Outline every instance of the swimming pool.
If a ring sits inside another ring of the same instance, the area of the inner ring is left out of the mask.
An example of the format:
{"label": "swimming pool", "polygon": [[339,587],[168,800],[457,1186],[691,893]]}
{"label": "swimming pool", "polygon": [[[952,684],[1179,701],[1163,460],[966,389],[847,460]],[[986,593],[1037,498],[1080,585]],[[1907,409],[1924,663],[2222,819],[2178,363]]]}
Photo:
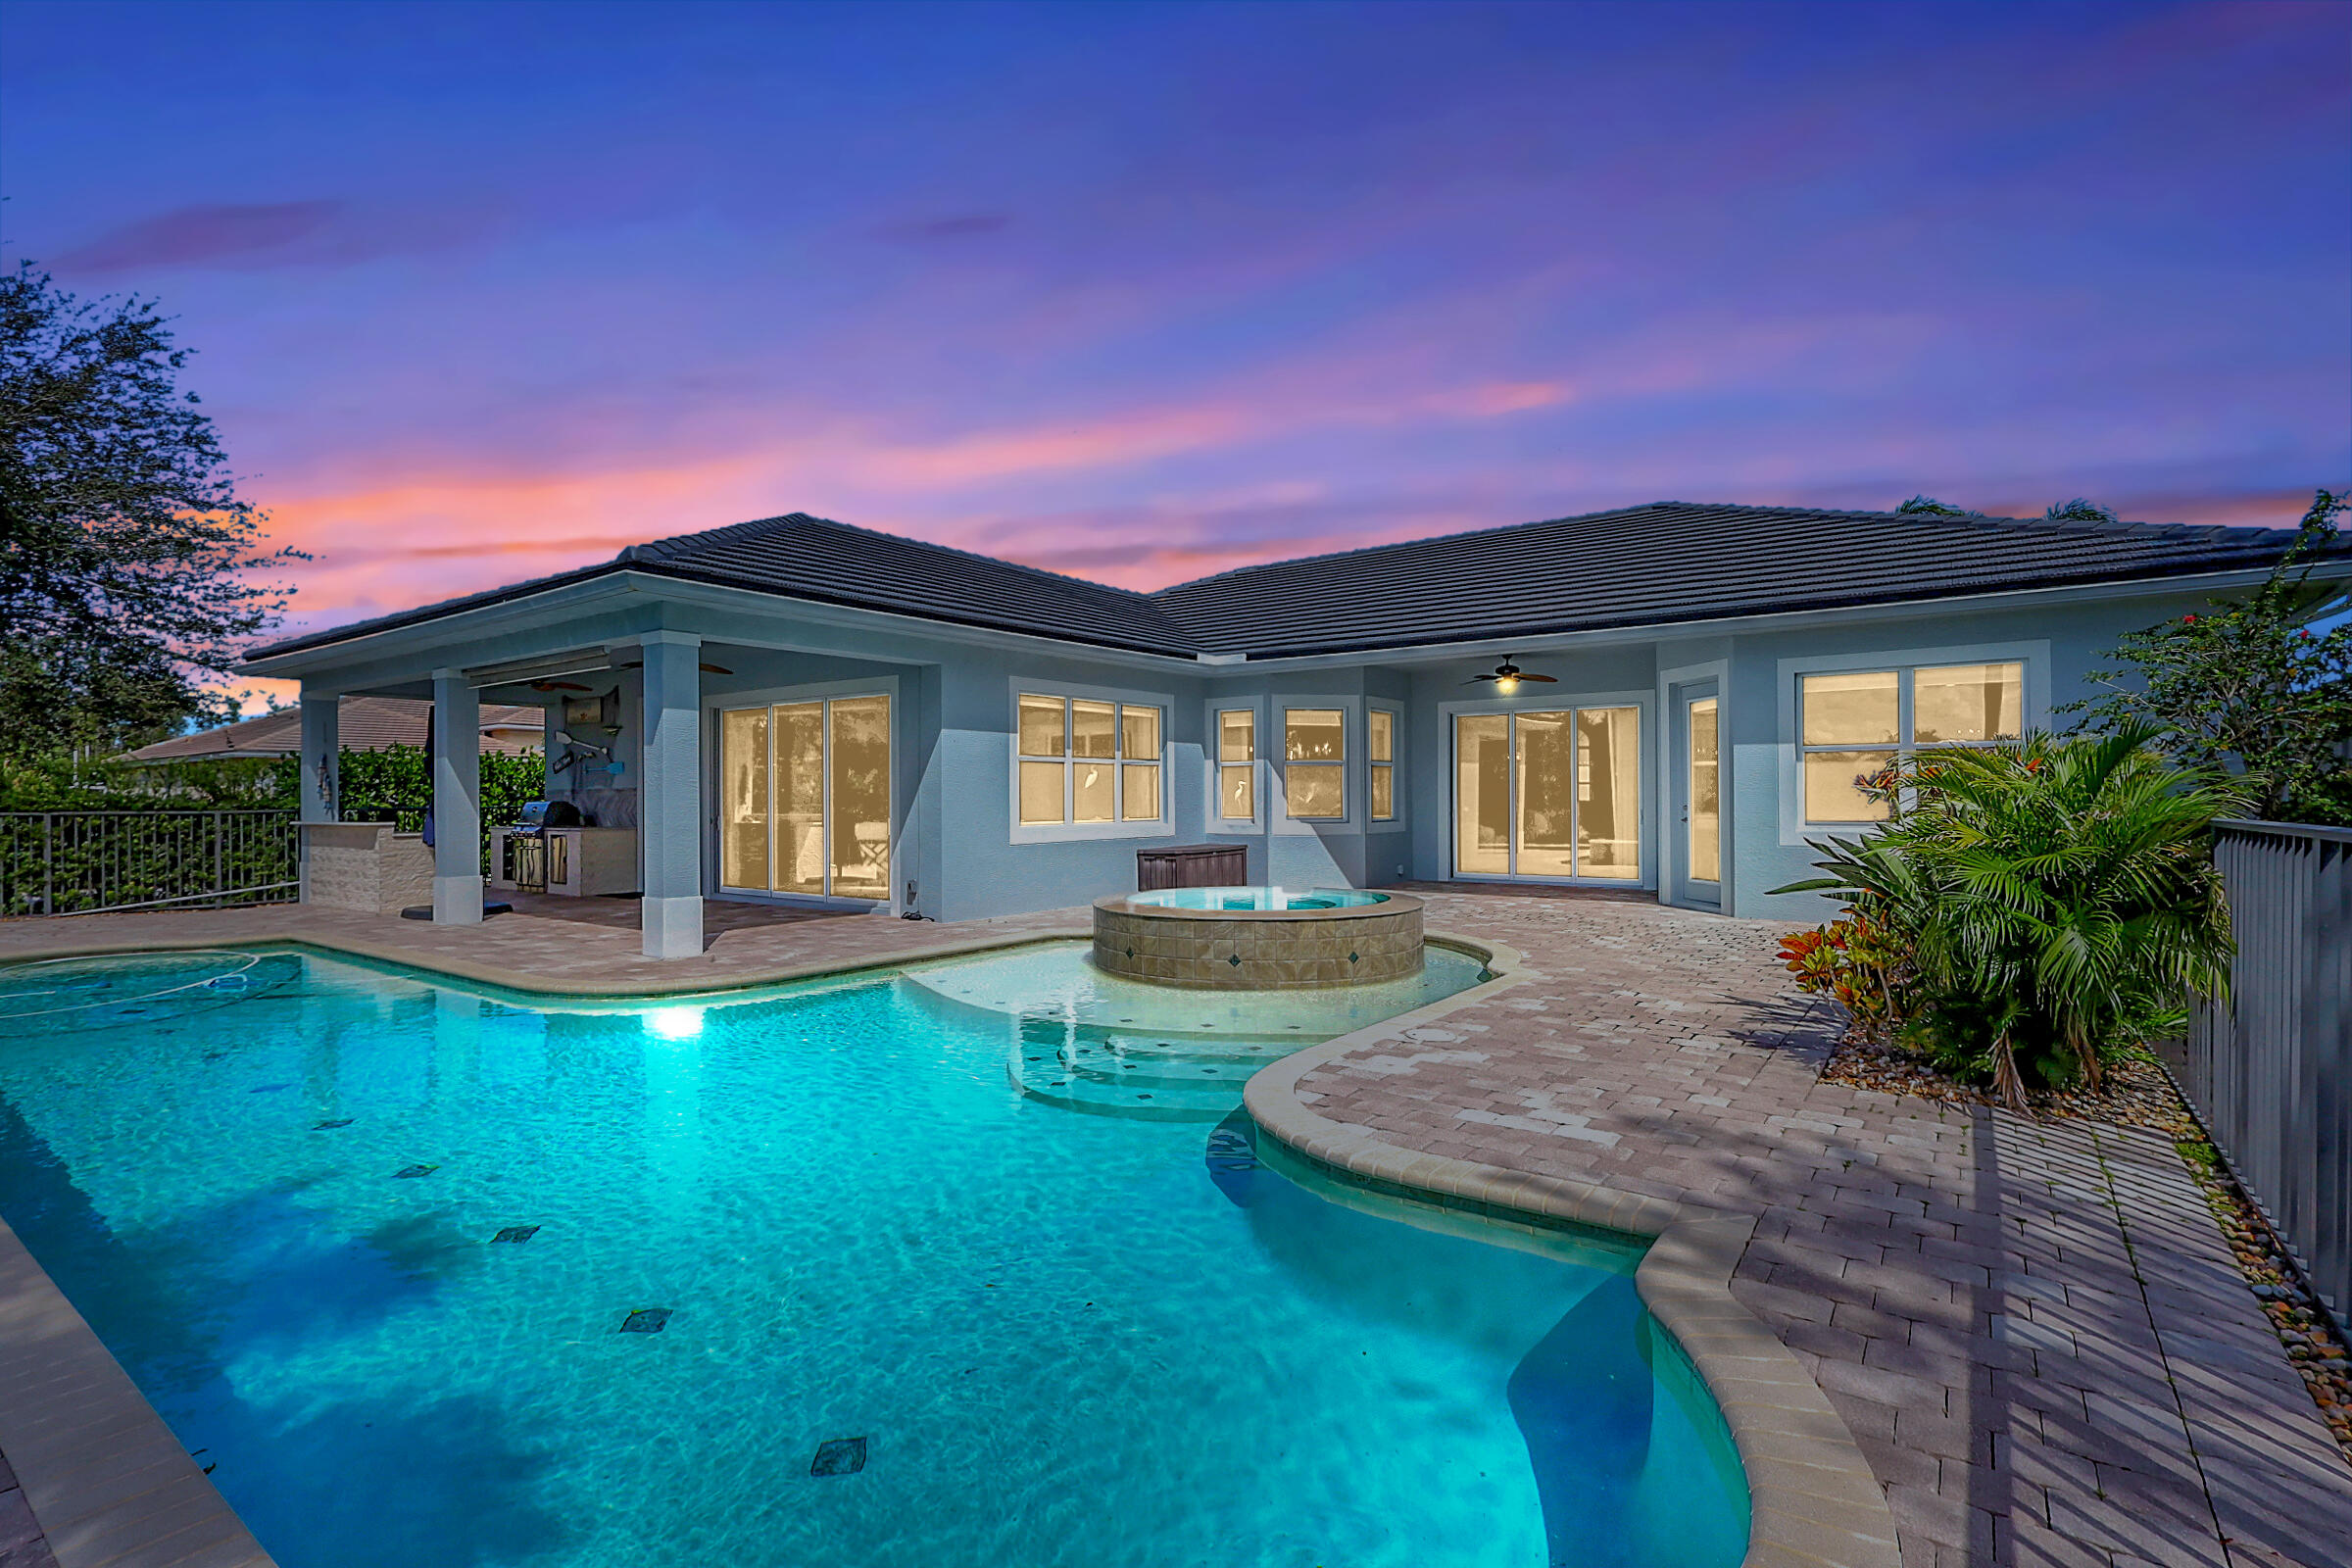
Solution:
{"label": "swimming pool", "polygon": [[[1720,1422],[1681,1356],[1641,1311],[1624,1240],[1502,1224],[1337,1187],[1255,1143],[1248,1123],[1082,1114],[1022,1089],[1026,1053],[1111,1027],[1062,1009],[1025,1016],[941,994],[942,972],[648,1004],[545,1004],[294,953],[108,960],[0,972],[0,1210],[285,1568],[686,1565],[1354,1565],[1736,1564],[1746,1534],[1744,1488]],[[1209,1043],[1161,1030],[1185,1054]]]}

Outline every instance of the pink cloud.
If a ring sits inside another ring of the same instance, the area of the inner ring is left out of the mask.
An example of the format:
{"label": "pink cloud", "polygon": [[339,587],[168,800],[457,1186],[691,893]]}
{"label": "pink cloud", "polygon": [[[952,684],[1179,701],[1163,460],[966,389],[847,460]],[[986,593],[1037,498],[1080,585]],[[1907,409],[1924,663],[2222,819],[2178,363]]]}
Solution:
{"label": "pink cloud", "polygon": [[122,225],[58,257],[60,271],[104,273],[159,267],[201,265],[238,267],[270,264],[333,221],[343,207],[337,201],[311,200],[269,204],[220,204],[188,206]]}

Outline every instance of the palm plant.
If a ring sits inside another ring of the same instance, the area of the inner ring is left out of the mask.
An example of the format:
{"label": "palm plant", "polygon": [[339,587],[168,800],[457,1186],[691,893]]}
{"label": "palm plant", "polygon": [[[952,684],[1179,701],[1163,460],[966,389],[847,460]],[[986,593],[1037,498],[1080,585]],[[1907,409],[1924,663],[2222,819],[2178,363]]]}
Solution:
{"label": "palm plant", "polygon": [[2227,903],[2210,856],[2211,824],[2246,806],[2243,788],[2216,769],[2176,765],[2151,747],[2149,731],[2129,728],[2115,734],[2060,739],[2042,735],[1996,747],[1928,751],[1908,760],[1886,782],[1896,808],[1886,825],[1866,840],[1816,842],[1826,875],[1775,891],[1817,891],[1843,898],[1856,916],[1908,937],[1914,989],[1910,1025],[1938,1054],[1988,1071],[2004,1101],[2023,1110],[2027,1072],[2047,1084],[2100,1081],[2102,1054],[2118,1046],[2143,1043],[2180,1026],[2189,993],[2219,994],[2233,951]]}

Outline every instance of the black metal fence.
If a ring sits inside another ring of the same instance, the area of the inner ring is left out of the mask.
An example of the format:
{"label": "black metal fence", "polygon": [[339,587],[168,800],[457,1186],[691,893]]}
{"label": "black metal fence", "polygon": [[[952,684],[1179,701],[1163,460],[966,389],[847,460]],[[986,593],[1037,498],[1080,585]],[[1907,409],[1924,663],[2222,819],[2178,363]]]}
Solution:
{"label": "black metal fence", "polygon": [[49,915],[162,907],[210,907],[294,902],[299,898],[299,843],[295,812],[286,809],[0,812],[0,915]]}
{"label": "black metal fence", "polygon": [[2231,820],[2219,828],[2215,857],[2228,890],[2237,947],[2230,1000],[2196,1009],[2180,1065],[2182,1087],[2248,1189],[2306,1265],[2323,1299],[2339,1322],[2352,1312],[2352,829]]}

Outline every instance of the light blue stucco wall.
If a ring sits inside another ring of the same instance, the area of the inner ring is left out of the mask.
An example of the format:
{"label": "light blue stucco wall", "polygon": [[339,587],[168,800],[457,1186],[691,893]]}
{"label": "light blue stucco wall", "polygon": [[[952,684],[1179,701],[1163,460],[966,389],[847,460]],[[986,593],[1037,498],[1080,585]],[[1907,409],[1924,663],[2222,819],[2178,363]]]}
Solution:
{"label": "light blue stucco wall", "polygon": [[[537,657],[556,649],[623,642],[651,628],[696,632],[724,673],[704,674],[706,832],[714,842],[716,713],[721,707],[857,687],[894,692],[894,899],[938,919],[960,919],[1078,904],[1135,887],[1135,852],[1157,845],[1221,841],[1246,848],[1250,879],[1297,887],[1442,879],[1452,875],[1450,723],[1455,712],[1634,704],[1642,711],[1642,887],[1673,890],[1674,828],[1667,727],[1675,671],[1719,673],[1729,772],[1730,846],[1726,882],[1730,912],[1796,921],[1817,918],[1821,901],[1767,892],[1809,873],[1810,853],[1791,805],[1793,670],[1812,661],[1952,658],[2029,653],[2029,723],[2046,724],[2122,634],[2205,604],[2206,592],[2177,590],[1967,613],[1831,613],[1780,621],[1771,631],[1718,631],[1611,642],[1559,638],[1449,657],[1274,670],[1136,656],[900,620],[814,613],[743,595],[724,604],[667,602],[651,593],[580,610],[517,609],[442,645],[369,654],[303,672],[307,690],[424,694],[429,669]],[[1163,707],[1167,819],[1151,832],[1032,842],[1013,822],[1015,697],[1023,689],[1057,695],[1116,696]],[[1282,710],[1293,706],[1337,707],[1348,713],[1348,818],[1335,822],[1289,822],[1280,809]],[[1250,707],[1259,723],[1258,819],[1242,828],[1213,817],[1212,714],[1224,706]],[[1365,712],[1379,704],[1399,713],[1396,821],[1369,822]],[[1557,682],[1528,685],[1509,700],[1468,682],[1508,652]],[[623,691],[622,782],[633,787],[639,762],[637,676],[621,670],[609,677]],[[544,701],[522,686],[484,689],[482,701]],[[715,843],[706,860],[706,892],[715,884]]]}
{"label": "light blue stucco wall", "polygon": [[2034,610],[1960,615],[1924,615],[1861,625],[1839,624],[1827,616],[1816,626],[1731,639],[1729,687],[1724,711],[1734,809],[1731,913],[1808,922],[1825,917],[1833,906],[1816,895],[1772,895],[1771,889],[1817,874],[1806,839],[1856,830],[1804,827],[1795,785],[1792,664],[1855,655],[1898,664],[1920,657],[1968,659],[1973,651],[1992,655],[2029,647],[2028,727],[2065,729],[2079,720],[2054,710],[2093,691],[2086,678],[2125,633],[2207,605],[2207,595],[2171,593]]}

